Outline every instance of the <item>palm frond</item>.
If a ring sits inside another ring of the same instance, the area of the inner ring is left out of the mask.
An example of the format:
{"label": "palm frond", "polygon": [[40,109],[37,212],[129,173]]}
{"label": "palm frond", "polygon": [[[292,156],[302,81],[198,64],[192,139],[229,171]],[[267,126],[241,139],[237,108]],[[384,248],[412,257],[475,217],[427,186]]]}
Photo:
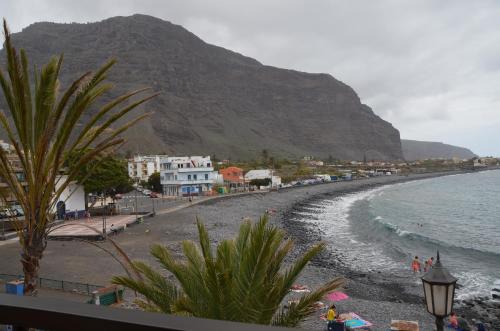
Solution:
{"label": "palm frond", "polygon": [[291,304],[288,309],[282,308],[273,320],[272,324],[278,326],[295,327],[304,319],[315,312],[315,303],[322,300],[325,295],[332,291],[339,290],[345,283],[344,279],[340,278],[335,278],[314,291],[301,297],[298,303]]}
{"label": "palm frond", "polygon": [[[287,309],[280,307],[291,286],[309,261],[323,249],[324,244],[318,244],[310,249],[287,269],[282,267],[287,255],[292,251],[293,243],[289,240],[284,240],[285,236],[284,232],[276,227],[268,224],[267,217],[263,217],[254,224],[243,222],[235,240],[222,240],[213,252],[208,232],[201,221],[197,219],[197,225],[199,237],[199,248],[191,241],[183,241],[182,245],[185,261],[175,260],[166,247],[155,245],[151,248],[151,253],[167,272],[172,273],[179,285],[176,291],[170,286],[174,286],[161,275],[142,262],[134,262],[135,268],[146,277],[145,282],[123,277],[114,277],[114,282],[130,288],[144,295],[146,300],[141,303],[145,309],[157,308],[166,311],[160,305],[168,304],[170,311],[175,314],[262,324],[273,324],[283,326],[295,326],[315,311],[314,304],[328,292],[338,289],[343,283],[343,279],[334,279],[311,293],[302,297],[298,303]],[[159,298],[160,292],[169,298]],[[173,295],[167,293],[176,293],[175,300]]]}
{"label": "palm frond", "polygon": [[[76,178],[77,170],[71,168],[66,174],[66,179],[58,183],[58,177],[63,169],[67,155],[82,145],[93,149],[83,154],[76,166],[83,167],[102,154],[113,149],[124,141],[118,136],[149,114],[142,114],[119,126],[109,134],[105,132],[112,127],[135,108],[154,97],[154,95],[132,100],[147,89],[142,89],[125,94],[106,104],[93,116],[87,121],[84,115],[94,108],[99,98],[112,89],[112,85],[104,82],[115,61],[111,59],[95,72],[89,72],[81,76],[60,96],[59,92],[60,88],[59,76],[63,61],[63,56],[52,57],[40,70],[35,68],[33,91],[30,79],[28,58],[24,50],[17,51],[13,46],[9,30],[4,19],[3,24],[5,37],[6,71],[0,70],[0,85],[8,107],[5,111],[0,111],[0,126],[6,134],[10,144],[14,147],[14,154],[19,160],[26,183],[21,183],[14,174],[14,170],[5,152],[0,150],[0,174],[24,211],[25,221],[16,225],[22,248],[22,260],[25,277],[25,288],[28,293],[34,291],[35,281],[46,242],[47,230],[52,224],[54,217],[53,209],[62,192]],[[76,133],[76,123],[82,124],[84,130]],[[129,105],[116,111],[124,101],[130,101]]]}

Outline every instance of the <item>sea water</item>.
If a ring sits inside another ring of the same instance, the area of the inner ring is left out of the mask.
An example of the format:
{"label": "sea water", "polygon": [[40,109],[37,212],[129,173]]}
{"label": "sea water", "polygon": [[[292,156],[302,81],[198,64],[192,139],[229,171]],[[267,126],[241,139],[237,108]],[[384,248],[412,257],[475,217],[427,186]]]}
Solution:
{"label": "sea water", "polygon": [[422,262],[432,256],[436,259],[436,251],[439,250],[442,262],[458,280],[460,287],[456,294],[458,299],[485,296],[491,296],[491,289],[500,287],[500,169],[482,172],[447,176],[383,186],[372,190],[364,191],[314,203],[302,212],[301,218],[322,232],[329,249],[333,250],[349,265],[355,269],[365,271],[382,271],[420,281],[410,270],[411,261],[416,254]]}

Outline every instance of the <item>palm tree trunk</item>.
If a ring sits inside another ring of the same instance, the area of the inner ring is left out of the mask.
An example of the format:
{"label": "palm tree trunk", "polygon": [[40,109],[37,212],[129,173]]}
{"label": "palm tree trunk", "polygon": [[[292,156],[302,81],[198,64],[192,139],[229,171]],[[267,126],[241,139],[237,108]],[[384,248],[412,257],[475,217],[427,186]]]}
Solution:
{"label": "palm tree trunk", "polygon": [[25,237],[26,243],[21,256],[21,262],[23,266],[24,280],[24,295],[35,296],[37,291],[38,274],[40,265],[40,261],[43,255],[46,244],[45,238],[35,235],[36,237],[32,238],[30,243],[26,239]]}

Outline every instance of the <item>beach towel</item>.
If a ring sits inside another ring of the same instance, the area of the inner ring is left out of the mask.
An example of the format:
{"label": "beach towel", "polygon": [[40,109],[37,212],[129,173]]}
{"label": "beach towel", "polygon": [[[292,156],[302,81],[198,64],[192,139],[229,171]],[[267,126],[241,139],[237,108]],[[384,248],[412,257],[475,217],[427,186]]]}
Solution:
{"label": "beach towel", "polygon": [[394,320],[393,320],[391,322],[391,329],[389,330],[400,331],[419,331],[419,325],[417,321]]}
{"label": "beach towel", "polygon": [[306,285],[305,285],[296,284],[291,287],[290,291],[298,293],[309,292],[311,292]]}
{"label": "beach towel", "polygon": [[332,292],[326,295],[326,299],[330,301],[335,302],[341,301],[346,299],[350,297],[349,296],[342,292],[336,291],[334,292]]}
{"label": "beach towel", "polygon": [[363,319],[358,315],[355,313],[351,312],[347,314],[347,315],[351,318],[345,321],[345,326],[351,329],[357,329],[366,328],[372,326],[373,324]]}

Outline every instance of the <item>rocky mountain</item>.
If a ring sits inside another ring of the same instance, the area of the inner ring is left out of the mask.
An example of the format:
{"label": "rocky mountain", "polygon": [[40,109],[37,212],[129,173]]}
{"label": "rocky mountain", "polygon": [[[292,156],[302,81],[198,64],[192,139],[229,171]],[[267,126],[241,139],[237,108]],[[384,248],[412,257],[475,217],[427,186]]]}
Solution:
{"label": "rocky mountain", "polygon": [[129,142],[125,148],[135,153],[162,152],[170,154],[183,154],[216,155],[220,158],[245,159],[259,155],[264,148],[273,156],[300,157],[306,155],[321,157],[331,156],[341,159],[363,159],[364,155],[369,159],[403,159],[399,133],[391,124],[374,114],[370,108],[362,103],[352,88],[327,74],[312,74],[266,66],[253,59],[220,47],[208,44],[182,27],[150,16],[134,15],[129,17],[114,17],[97,23],[75,24],[36,23],[13,35],[14,44],[19,48],[25,48],[32,64],[39,66],[55,54],[65,53],[61,79],[63,86],[85,71],[96,68],[111,57],[117,58],[118,62],[109,78],[115,85],[114,95],[139,87],[150,86],[161,95],[139,110],[155,112],[151,117],[127,133]]}
{"label": "rocky mountain", "polygon": [[403,140],[401,141],[404,158],[409,161],[428,159],[450,159],[454,157],[462,159],[469,159],[476,156],[473,152],[466,148],[446,144],[439,142],[418,141],[412,140]]}

